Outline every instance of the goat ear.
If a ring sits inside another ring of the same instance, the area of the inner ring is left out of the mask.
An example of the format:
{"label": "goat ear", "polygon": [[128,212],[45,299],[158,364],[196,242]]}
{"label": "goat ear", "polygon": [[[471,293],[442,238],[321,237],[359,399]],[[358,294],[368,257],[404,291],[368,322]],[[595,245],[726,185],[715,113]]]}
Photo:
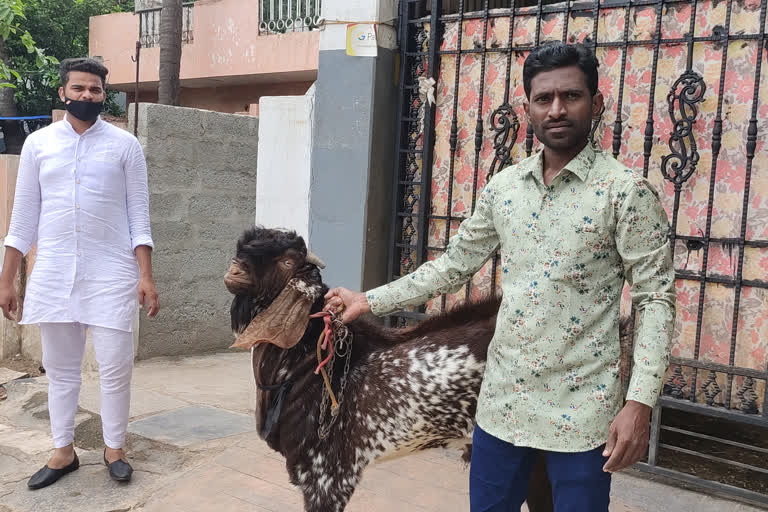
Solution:
{"label": "goat ear", "polygon": [[302,293],[292,280],[266,310],[256,316],[247,327],[237,338],[230,348],[249,349],[258,343],[271,343],[283,349],[289,349],[296,345],[301,339],[307,327],[310,312],[313,301],[307,293]]}

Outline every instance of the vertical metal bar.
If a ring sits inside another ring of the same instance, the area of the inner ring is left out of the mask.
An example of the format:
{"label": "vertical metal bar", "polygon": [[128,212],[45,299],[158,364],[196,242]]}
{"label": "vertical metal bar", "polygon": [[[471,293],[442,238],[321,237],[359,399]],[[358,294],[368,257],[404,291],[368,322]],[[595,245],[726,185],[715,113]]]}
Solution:
{"label": "vertical metal bar", "polygon": [[563,25],[562,38],[562,43],[566,45],[567,41],[570,16],[571,0],[566,0],[566,4],[565,8]]}
{"label": "vertical metal bar", "polygon": [[[427,216],[430,211],[430,190],[432,175],[432,170],[435,130],[434,126],[436,105],[426,102],[424,113],[424,127],[422,153],[421,185],[419,195],[419,207],[417,265],[421,265],[426,260],[428,235],[428,220]],[[437,82],[439,75],[439,50],[441,26],[441,2],[433,2],[431,12],[429,50],[428,57],[428,75]]]}
{"label": "vertical metal bar", "polygon": [[485,83],[485,77],[487,54],[487,38],[489,15],[489,0],[484,0],[484,8],[482,20],[483,24],[483,46],[480,58],[481,62],[478,101],[478,107],[476,120],[474,144],[475,153],[471,211],[473,213],[476,206],[476,201],[477,185],[479,170],[479,155],[482,149],[483,137],[483,107]]}
{"label": "vertical metal bar", "polygon": [[694,49],[695,27],[695,22],[697,10],[698,2],[697,0],[691,0],[691,15],[689,25],[689,31],[686,37],[688,41],[687,69],[689,70],[693,69],[693,53]]}
{"label": "vertical metal bar", "polygon": [[268,21],[272,21],[276,19],[275,16],[274,4],[275,0],[270,0],[270,11],[269,16],[270,20]]}
{"label": "vertical metal bar", "polygon": [[[758,41],[757,48],[752,108],[747,135],[746,154],[747,158],[745,174],[745,187],[743,199],[741,226],[739,240],[739,251],[735,289],[735,294],[729,360],[729,365],[734,367],[737,336],[738,332],[738,320],[743,276],[744,244],[746,237],[752,169],[757,143],[758,126],[757,121],[763,54],[765,43],[765,29],[767,0],[761,0],[760,29],[761,36]],[[726,408],[730,408],[731,395],[733,382],[733,374],[728,374],[726,393]]]}
{"label": "vertical metal bar", "polygon": [[161,21],[161,15],[162,9],[157,9],[153,14],[153,32],[154,46],[159,46],[161,27],[160,29]]}
{"label": "vertical metal bar", "polygon": [[512,49],[514,42],[514,34],[515,15],[514,0],[512,0],[512,5],[510,10],[508,39],[506,52],[507,56],[505,79],[504,100],[504,104],[509,104],[509,103],[511,72],[511,65],[513,52]]}
{"label": "vertical metal bar", "polygon": [[[484,0],[483,15],[482,19],[483,25],[482,52],[480,57],[481,61],[478,102],[478,106],[475,130],[474,147],[475,151],[471,209],[469,212],[473,214],[476,206],[477,186],[479,171],[479,156],[482,148],[483,140],[483,109],[487,52],[487,36],[489,20],[489,0]],[[465,291],[465,297],[469,301],[472,283],[472,278],[467,283]]]}
{"label": "vertical metal bar", "polygon": [[632,4],[631,0],[625,10],[624,27],[622,53],[622,59],[619,89],[619,94],[617,104],[616,118],[613,131],[613,141],[612,145],[614,159],[619,157],[622,139],[623,124],[622,115],[624,90],[626,71],[626,65],[628,53],[628,43],[630,19]]}
{"label": "vertical metal bar", "polygon": [[[458,28],[457,43],[457,49],[455,65],[454,86],[453,107],[450,136],[449,140],[450,148],[450,156],[446,216],[447,216],[445,232],[445,248],[448,244],[452,223],[452,218],[453,185],[455,166],[455,157],[457,145],[457,141],[458,127],[457,127],[460,74],[462,55],[461,51],[462,47],[464,11],[464,0],[459,0],[459,6]],[[441,298],[441,310],[445,312],[447,298],[444,293]]]}
{"label": "vertical metal bar", "polygon": [[768,418],[768,381],[764,381],[765,384],[764,389],[763,410],[762,415],[764,418]]}
{"label": "vertical metal bar", "polygon": [[593,27],[592,42],[592,51],[596,54],[598,39],[598,31],[600,15],[600,0],[595,0],[595,14]]}
{"label": "vertical metal bar", "polygon": [[[710,179],[708,197],[708,206],[705,227],[701,275],[698,305],[694,351],[693,360],[699,360],[703,320],[704,301],[706,292],[706,279],[708,271],[708,262],[712,224],[714,196],[717,172],[717,164],[721,148],[723,119],[722,114],[724,97],[725,77],[729,44],[729,38],[732,7],[732,0],[727,0],[725,28],[721,36],[723,47],[721,59],[721,66],[717,108],[712,137],[712,160],[710,172]],[[698,372],[694,369],[689,400],[695,402],[696,398],[697,380]]]}
{"label": "vertical metal bar", "polygon": [[[695,171],[699,158],[694,136],[692,132],[696,114],[695,104],[703,99],[705,85],[701,76],[693,70],[694,30],[695,30],[696,0],[691,0],[692,6],[688,33],[685,37],[688,41],[688,50],[686,70],[675,83],[668,96],[669,111],[670,117],[674,124],[670,144],[671,154],[663,158],[661,164],[662,176],[674,183],[674,200],[670,232],[670,239],[674,257],[674,253],[677,237],[677,228],[681,193],[683,184]],[[679,104],[681,117],[691,124],[685,128],[678,125],[674,109],[676,100]],[[678,95],[676,89],[681,86],[685,89]],[[689,147],[685,146],[684,139],[689,138]],[[675,140],[679,146],[674,149]],[[672,166],[667,165],[671,160]]]}
{"label": "vertical metal bar", "polygon": [[[401,250],[397,246],[397,233],[400,228],[399,214],[402,204],[402,197],[400,189],[401,164],[402,160],[400,149],[403,145],[406,130],[403,129],[403,113],[406,101],[405,87],[408,71],[406,54],[410,41],[408,37],[408,7],[401,0],[398,4],[399,31],[401,44],[399,56],[400,60],[398,82],[398,110],[396,116],[397,123],[394,150],[394,166],[392,174],[393,185],[392,190],[392,211],[389,235],[389,245],[390,255],[388,263],[388,280],[392,281],[395,277],[395,269],[397,268],[399,274],[399,265]],[[392,327],[392,318],[388,316],[385,320],[388,327]]]}
{"label": "vertical metal bar", "polygon": [[136,54],[135,58],[136,66],[135,92],[134,101],[134,136],[137,136],[138,130],[138,121],[139,99],[140,70],[140,63],[141,43],[140,38],[136,42]]}
{"label": "vertical metal bar", "polygon": [[649,103],[648,116],[646,121],[644,147],[644,157],[643,176],[647,178],[649,170],[649,163],[653,145],[654,123],[655,95],[658,66],[658,59],[660,51],[661,39],[661,31],[664,0],[658,0],[656,11],[656,27],[654,35],[654,52],[652,64],[652,70],[649,97]]}
{"label": "vertical metal bar", "polygon": [[[534,48],[538,47],[540,43],[542,12],[543,5],[542,0],[538,0],[537,5],[537,16]],[[526,130],[526,156],[530,157],[532,153],[533,143],[533,128],[530,122],[528,122]]]}
{"label": "vertical metal bar", "polygon": [[662,411],[661,406],[657,404],[652,410],[651,418],[650,435],[648,457],[648,463],[651,467],[656,465],[660,435],[660,427]]}
{"label": "vertical metal bar", "polygon": [[[600,0],[595,0],[594,5],[595,5],[592,41],[591,50],[597,59],[598,32],[600,15]],[[597,120],[593,120],[593,124],[592,131],[590,135],[590,140],[592,144],[595,144],[595,134],[599,126],[605,111],[605,106],[604,104]]]}
{"label": "vertical metal bar", "polygon": [[144,24],[143,30],[144,34],[144,41],[142,41],[144,47],[149,47],[153,46],[153,41],[151,17],[153,15],[152,11],[143,13],[144,19],[143,18]]}
{"label": "vertical metal bar", "polygon": [[[506,53],[507,59],[506,63],[505,84],[504,97],[502,106],[498,109],[507,108],[511,111],[514,121],[514,131],[510,144],[510,148],[515,144],[519,128],[519,123],[509,102],[511,73],[512,51],[514,40],[515,9],[513,0],[510,12],[508,37]],[[498,250],[493,257],[491,276],[491,296],[495,296],[496,292],[496,276],[498,268],[499,258]],[[505,162],[499,161],[499,171],[504,167]],[[491,171],[495,170],[492,167]]]}

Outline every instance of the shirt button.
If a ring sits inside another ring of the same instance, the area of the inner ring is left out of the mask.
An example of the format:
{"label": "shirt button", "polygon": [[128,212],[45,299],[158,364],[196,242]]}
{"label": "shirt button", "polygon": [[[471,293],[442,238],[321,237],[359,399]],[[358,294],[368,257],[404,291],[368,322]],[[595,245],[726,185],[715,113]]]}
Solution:
{"label": "shirt button", "polygon": [[78,178],[76,181],[76,184],[80,184],[81,182],[80,178],[79,180]]}
{"label": "shirt button", "polygon": [[80,205],[78,204],[76,204],[75,207],[76,209],[80,209]]}
{"label": "shirt button", "polygon": [[76,228],[76,232],[80,232],[80,228],[78,225]]}

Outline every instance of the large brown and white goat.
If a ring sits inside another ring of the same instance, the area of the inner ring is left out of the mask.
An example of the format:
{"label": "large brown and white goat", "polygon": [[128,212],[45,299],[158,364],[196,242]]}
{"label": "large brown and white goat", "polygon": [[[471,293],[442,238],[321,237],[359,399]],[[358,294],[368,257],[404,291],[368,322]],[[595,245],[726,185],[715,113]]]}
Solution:
{"label": "large brown and white goat", "polygon": [[[231,326],[238,336],[233,346],[251,350],[253,372],[258,388],[256,410],[257,428],[270,447],[285,456],[290,481],[302,490],[307,512],[343,512],[367,464],[429,448],[467,444],[473,430],[477,397],[484,371],[487,349],[493,334],[499,301],[495,299],[466,305],[407,329],[388,329],[360,320],[347,325],[349,336],[344,346],[336,346],[337,356],[328,363],[328,380],[340,403],[337,411],[321,420],[321,405],[328,401],[323,378],[315,372],[318,365],[318,340],[326,327],[323,318],[309,318],[322,310],[327,289],[320,275],[321,262],[308,251],[302,238],[291,232],[257,227],[246,231],[237,244],[237,252],[224,282],[234,297],[231,308]],[[550,487],[541,461],[531,477],[528,504],[531,512],[546,512],[552,509]]]}

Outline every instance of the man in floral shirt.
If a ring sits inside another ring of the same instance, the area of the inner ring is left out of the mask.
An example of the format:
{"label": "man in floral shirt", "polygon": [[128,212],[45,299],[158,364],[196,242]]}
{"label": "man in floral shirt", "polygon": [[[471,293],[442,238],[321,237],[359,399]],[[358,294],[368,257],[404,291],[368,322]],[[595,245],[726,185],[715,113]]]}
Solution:
{"label": "man in floral shirt", "polygon": [[[659,395],[668,360],[675,305],[674,272],[667,217],[655,191],[647,181],[588,143],[591,124],[602,108],[595,55],[583,46],[557,43],[536,48],[526,60],[523,72],[527,118],[544,147],[543,151],[495,175],[484,188],[472,216],[463,222],[443,255],[397,281],[362,294],[338,288],[326,296],[328,309],[346,304],[343,320],[348,322],[369,311],[381,316],[423,302],[468,280],[500,246],[503,296],[478,403],[470,476],[470,499],[472,512],[518,511],[525,499],[530,472],[538,452],[545,452],[556,512],[608,512],[611,474],[637,462],[647,450],[650,412]],[[638,316],[633,369],[625,405],[620,381],[619,308],[624,280],[631,284],[631,293]]]}

